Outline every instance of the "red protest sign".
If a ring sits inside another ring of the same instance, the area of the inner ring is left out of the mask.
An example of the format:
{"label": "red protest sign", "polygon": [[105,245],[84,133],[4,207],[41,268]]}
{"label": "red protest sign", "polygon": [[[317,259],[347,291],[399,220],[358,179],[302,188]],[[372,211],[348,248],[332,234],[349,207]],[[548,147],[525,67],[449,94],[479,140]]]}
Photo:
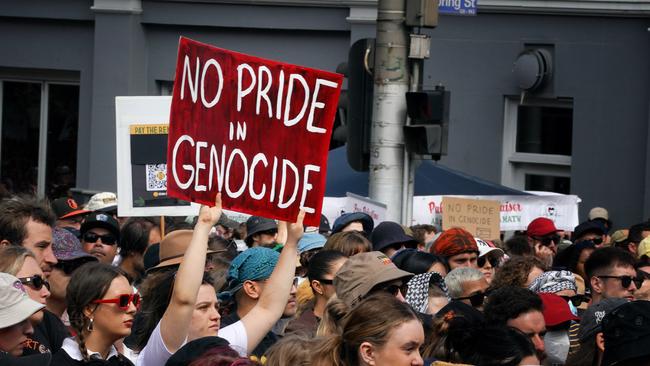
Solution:
{"label": "red protest sign", "polygon": [[302,206],[306,212],[305,225],[318,226],[325,187],[327,154],[343,76],[338,74],[269,60],[222,49],[181,37],[179,47],[169,126],[167,163],[168,167],[167,191],[169,196],[205,204],[213,204],[216,192],[222,192],[223,208],[293,222]]}

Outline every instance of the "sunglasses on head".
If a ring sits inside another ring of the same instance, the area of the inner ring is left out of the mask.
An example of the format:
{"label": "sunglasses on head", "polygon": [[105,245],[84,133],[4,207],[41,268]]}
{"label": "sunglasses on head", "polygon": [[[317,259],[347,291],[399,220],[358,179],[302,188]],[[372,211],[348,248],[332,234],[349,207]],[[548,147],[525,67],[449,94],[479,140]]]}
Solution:
{"label": "sunglasses on head", "polygon": [[590,298],[589,296],[585,295],[576,295],[572,296],[561,296],[565,301],[570,302],[575,306],[579,306],[583,303],[585,303],[589,302]]}
{"label": "sunglasses on head", "polygon": [[628,288],[631,284],[633,281],[637,289],[641,287],[643,285],[644,279],[642,278],[636,278],[628,275],[618,276],[608,276],[602,275],[604,276],[596,276],[603,279],[619,279],[623,288]]}
{"label": "sunglasses on head", "polygon": [[115,236],[111,234],[100,235],[93,232],[88,232],[83,235],[83,240],[88,243],[96,243],[98,239],[101,239],[102,243],[108,245],[115,245],[117,241]]}
{"label": "sunglasses on head", "polygon": [[33,275],[35,276],[19,278],[20,282],[24,285],[26,285],[36,290],[41,290],[44,285],[48,290],[50,290],[50,286],[49,282],[40,275]]}
{"label": "sunglasses on head", "polygon": [[117,304],[118,308],[124,311],[127,311],[129,307],[129,303],[133,303],[133,305],[137,308],[139,307],[141,300],[140,294],[122,294],[115,298],[110,299],[106,299],[94,300],[92,304],[108,304],[112,303]]}
{"label": "sunglasses on head", "polygon": [[463,297],[454,298],[453,300],[469,300],[472,306],[474,307],[478,307],[483,305],[485,299],[488,295],[488,294],[487,290],[486,292],[477,292],[469,296]]}
{"label": "sunglasses on head", "polygon": [[550,246],[552,242],[558,245],[561,239],[562,238],[558,235],[556,234],[548,236],[535,238],[534,239],[538,240],[545,246]]}
{"label": "sunglasses on head", "polygon": [[488,261],[492,267],[495,268],[498,266],[499,262],[498,258],[490,257],[488,259],[488,255],[483,255],[485,256],[479,257],[477,259],[477,264],[479,268],[483,268]]}

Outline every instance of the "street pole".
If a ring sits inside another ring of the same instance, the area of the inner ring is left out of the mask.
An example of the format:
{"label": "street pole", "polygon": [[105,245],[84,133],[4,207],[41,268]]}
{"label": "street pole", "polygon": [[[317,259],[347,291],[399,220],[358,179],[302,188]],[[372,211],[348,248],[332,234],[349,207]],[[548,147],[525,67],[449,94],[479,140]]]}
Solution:
{"label": "street pole", "polygon": [[404,177],[404,139],[403,128],[406,117],[406,101],[405,94],[409,88],[408,49],[408,33],[404,23],[405,15],[405,0],[378,0],[377,30],[375,51],[373,112],[370,144],[369,193],[371,199],[387,204],[387,221],[402,222]]}

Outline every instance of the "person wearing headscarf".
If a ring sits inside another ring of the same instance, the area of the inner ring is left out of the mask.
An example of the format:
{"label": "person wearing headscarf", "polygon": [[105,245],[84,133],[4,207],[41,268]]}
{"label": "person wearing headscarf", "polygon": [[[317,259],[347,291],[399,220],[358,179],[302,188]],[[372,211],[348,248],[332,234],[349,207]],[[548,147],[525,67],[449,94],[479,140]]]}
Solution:
{"label": "person wearing headscarf", "polygon": [[416,312],[434,315],[449,302],[449,297],[447,288],[443,278],[439,273],[433,272],[429,272],[416,275],[408,281],[408,289],[406,295],[406,302],[410,304]]}

